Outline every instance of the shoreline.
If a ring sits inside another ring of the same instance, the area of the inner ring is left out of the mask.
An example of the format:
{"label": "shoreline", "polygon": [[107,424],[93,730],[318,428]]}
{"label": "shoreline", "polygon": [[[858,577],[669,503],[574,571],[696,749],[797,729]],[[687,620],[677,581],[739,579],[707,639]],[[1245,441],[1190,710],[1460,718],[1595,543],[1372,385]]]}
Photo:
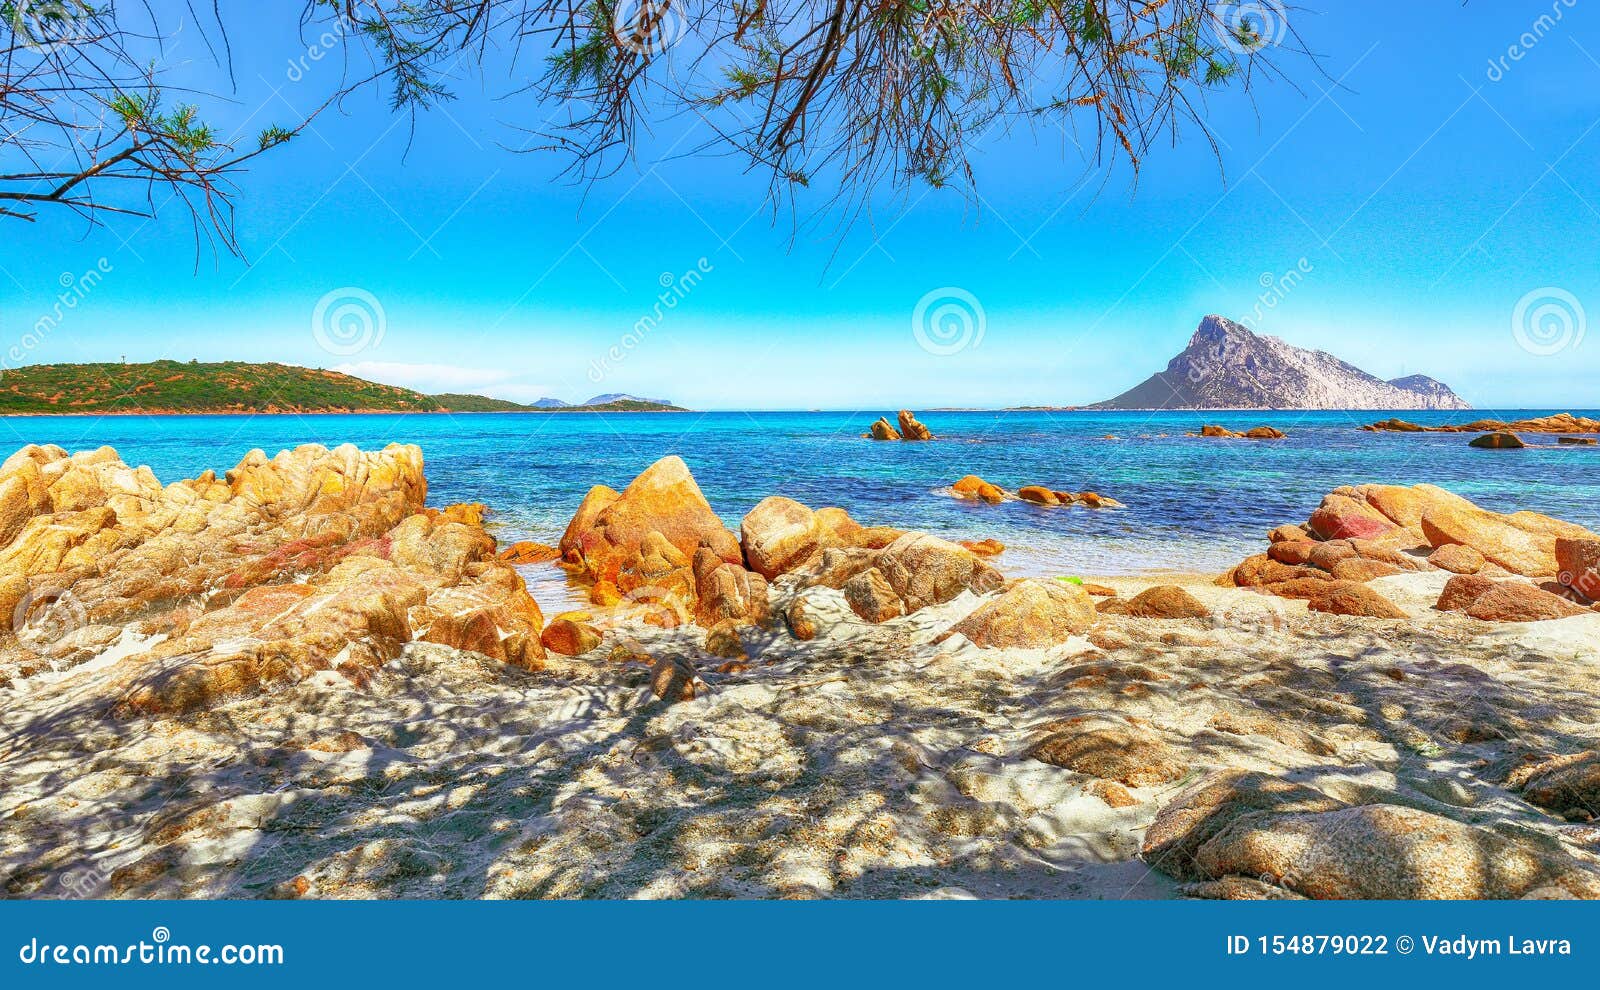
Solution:
{"label": "shoreline", "polygon": [[[1263,533],[1224,583],[1206,569],[1081,578],[1102,588],[1034,578],[926,532],[769,495],[729,528],[678,456],[665,456],[622,487],[591,487],[556,547],[502,546],[477,503],[429,504],[421,448],[396,442],[376,451],[307,445],[166,485],[104,448],[77,453],[27,446],[6,462],[16,531],[5,554],[18,631],[0,639],[0,878],[14,898],[1180,898],[1251,899],[1600,898],[1600,822],[1594,822],[1600,609],[1581,610],[1538,584],[1565,558],[1556,533],[1600,554],[1600,535],[1537,513],[1493,514],[1439,488],[1368,485],[1331,492],[1307,521]],[[512,559],[560,557],[590,602],[546,615]]]}
{"label": "shoreline", "polygon": [[238,418],[379,415],[433,416],[559,414],[630,415],[684,414],[698,411],[689,409],[651,410],[569,408],[552,409],[432,411],[403,409],[387,410],[368,409],[352,410],[282,411],[191,411],[169,410],[116,410],[69,412],[0,412],[0,419],[23,418],[70,418],[145,417],[149,418],[196,417]]}
{"label": "shoreline", "polygon": [[[842,409],[663,409],[531,408],[506,410],[441,410],[385,409],[281,411],[223,410],[121,410],[0,412],[0,419],[20,418],[147,417],[213,416],[218,417],[279,417],[389,415],[431,416],[585,414],[608,415],[632,415],[685,414],[870,416],[866,410]],[[1214,413],[1371,413],[1394,412],[1428,413],[1460,410],[1341,408],[1285,408],[1241,407],[1138,409],[1092,409],[1084,407],[1026,407],[964,408],[928,408],[925,413],[958,414],[1054,413],[1065,412],[1105,415],[1149,413],[1178,415]],[[1537,412],[1556,407],[1475,407],[1470,411],[1486,413]],[[1407,431],[1365,431],[1406,436]],[[1582,412],[1598,411],[1576,406]]]}

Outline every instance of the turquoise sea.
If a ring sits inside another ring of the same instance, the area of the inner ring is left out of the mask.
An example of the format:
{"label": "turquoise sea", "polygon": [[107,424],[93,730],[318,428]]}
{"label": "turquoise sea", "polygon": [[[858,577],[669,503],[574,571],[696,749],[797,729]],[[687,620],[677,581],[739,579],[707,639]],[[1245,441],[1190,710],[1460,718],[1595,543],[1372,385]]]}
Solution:
{"label": "turquoise sea", "polygon": [[[1356,427],[1394,414],[1359,412],[921,412],[939,440],[928,444],[872,442],[859,437],[884,410],[843,413],[526,414],[89,417],[0,417],[0,435],[9,451],[26,443],[56,443],[71,451],[112,444],[130,464],[148,464],[164,482],[233,466],[253,447],[269,452],[309,442],[377,447],[393,441],[419,444],[425,453],[432,504],[477,500],[490,506],[501,542],[527,538],[554,543],[588,487],[599,482],[620,488],[657,457],[677,453],[687,461],[714,508],[736,529],[741,515],[767,494],[784,494],[814,507],[837,504],[865,523],[924,529],[954,539],[994,537],[1012,548],[997,562],[1008,574],[1124,574],[1155,570],[1220,571],[1260,547],[1267,528],[1304,519],[1326,492],[1339,485],[1369,482],[1441,484],[1496,510],[1532,509],[1600,528],[1600,448],[1550,446],[1520,451],[1471,450],[1466,434],[1363,434]],[[969,472],[1012,490],[1033,482],[1057,489],[1094,490],[1127,503],[1127,510],[1047,509],[1016,502],[993,506],[959,501],[936,493]],[[1184,436],[1207,422],[1239,429],[1270,423],[1291,434],[1280,442],[1202,440]],[[1490,416],[1509,420],[1563,410],[1476,410],[1466,413],[1406,413],[1403,418],[1433,424]],[[565,600],[556,568],[528,568],[535,595],[552,606]]]}

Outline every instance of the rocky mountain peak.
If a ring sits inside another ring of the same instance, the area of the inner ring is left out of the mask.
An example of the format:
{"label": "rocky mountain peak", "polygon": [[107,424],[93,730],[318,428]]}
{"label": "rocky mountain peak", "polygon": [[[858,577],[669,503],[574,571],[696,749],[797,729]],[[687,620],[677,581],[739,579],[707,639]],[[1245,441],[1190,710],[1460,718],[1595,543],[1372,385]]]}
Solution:
{"label": "rocky mountain peak", "polygon": [[1447,385],[1421,374],[1386,382],[1327,353],[1296,347],[1278,338],[1258,335],[1243,325],[1217,314],[1204,317],[1184,350],[1169,362],[1166,369],[1125,393],[1094,407],[1110,409],[1194,409],[1219,408],[1327,409],[1470,409]]}

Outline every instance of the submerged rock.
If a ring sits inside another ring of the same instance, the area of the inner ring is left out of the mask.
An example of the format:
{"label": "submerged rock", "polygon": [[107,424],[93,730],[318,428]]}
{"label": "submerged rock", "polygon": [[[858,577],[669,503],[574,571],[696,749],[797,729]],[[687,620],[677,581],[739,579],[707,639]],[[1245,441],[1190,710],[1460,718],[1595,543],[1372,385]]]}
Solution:
{"label": "submerged rock", "polygon": [[951,493],[959,498],[979,499],[993,504],[1004,501],[1004,492],[998,487],[975,475],[967,475],[960,479],[951,486]]}
{"label": "submerged rock", "polygon": [[1493,432],[1478,437],[1469,442],[1469,446],[1482,449],[1523,449],[1528,445],[1515,434],[1507,432]]}

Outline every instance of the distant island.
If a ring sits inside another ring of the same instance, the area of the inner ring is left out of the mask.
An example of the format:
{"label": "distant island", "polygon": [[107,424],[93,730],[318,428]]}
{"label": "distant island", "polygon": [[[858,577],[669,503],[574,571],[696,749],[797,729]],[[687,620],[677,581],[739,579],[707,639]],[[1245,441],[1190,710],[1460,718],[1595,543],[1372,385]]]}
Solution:
{"label": "distant island", "polygon": [[1241,324],[1213,314],[1204,318],[1184,351],[1171,360],[1166,369],[1119,396],[1088,407],[1099,410],[1268,409],[1462,410],[1472,408],[1445,384],[1421,374],[1386,382],[1325,352],[1295,347],[1276,337],[1258,336]]}
{"label": "distant island", "polygon": [[276,363],[164,361],[140,363],[39,364],[5,370],[0,376],[0,415],[83,414],[309,414],[316,413],[641,412],[688,411],[667,402],[611,393],[577,406],[546,398],[533,406],[474,394],[427,394],[338,372]]}

